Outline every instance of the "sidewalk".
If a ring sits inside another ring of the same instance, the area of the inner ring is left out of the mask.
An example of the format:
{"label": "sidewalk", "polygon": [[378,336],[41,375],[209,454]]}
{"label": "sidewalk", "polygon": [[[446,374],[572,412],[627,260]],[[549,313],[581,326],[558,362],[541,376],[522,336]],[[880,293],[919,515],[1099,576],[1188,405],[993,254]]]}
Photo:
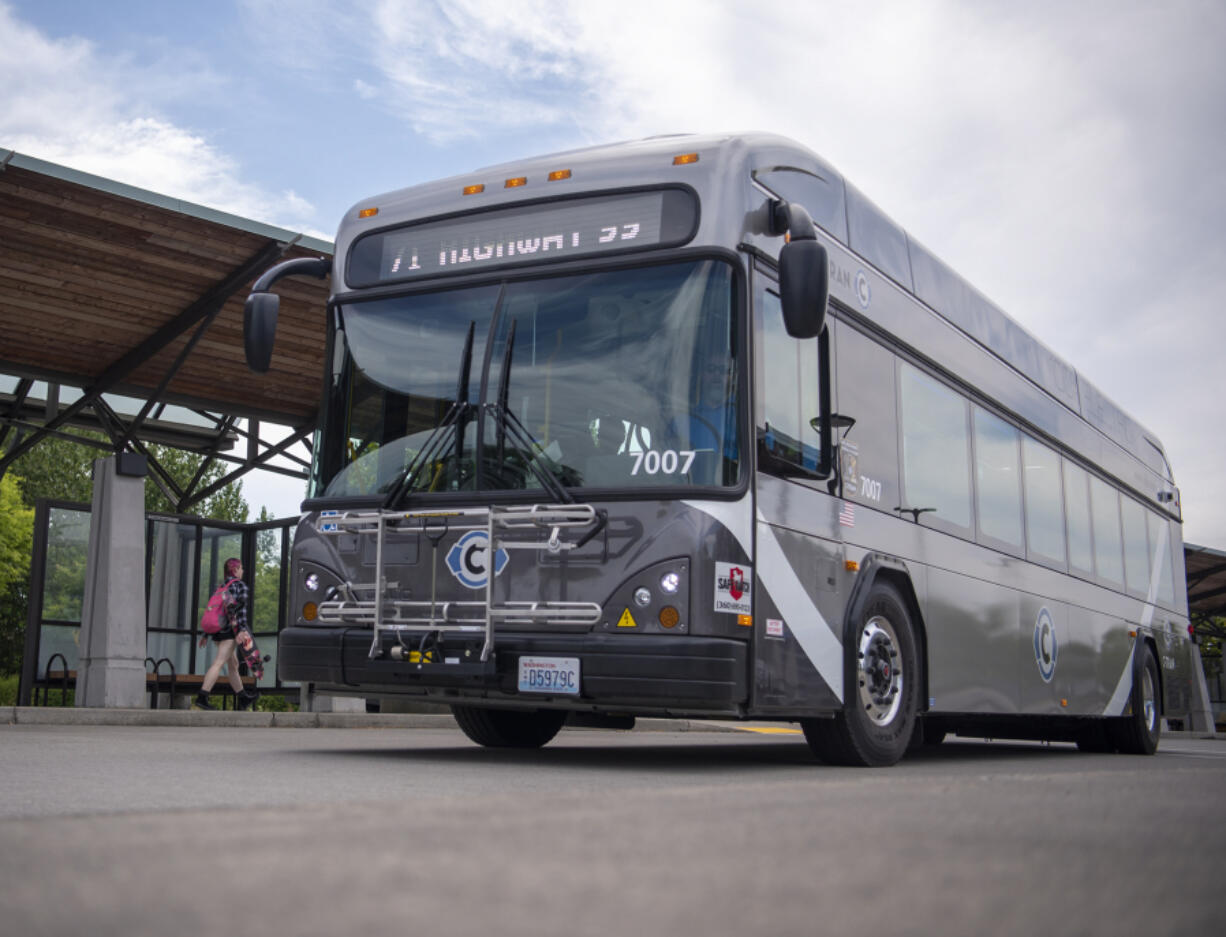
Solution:
{"label": "sidewalk", "polygon": [[[19,725],[80,725],[270,728],[381,728],[404,729],[436,728],[459,729],[450,713],[405,713],[389,714],[350,712],[273,712],[81,708],[71,707],[0,707],[0,724]],[[724,722],[720,723],[685,719],[637,718],[634,731],[736,731],[741,724]],[[743,723],[744,728],[760,723]]]}

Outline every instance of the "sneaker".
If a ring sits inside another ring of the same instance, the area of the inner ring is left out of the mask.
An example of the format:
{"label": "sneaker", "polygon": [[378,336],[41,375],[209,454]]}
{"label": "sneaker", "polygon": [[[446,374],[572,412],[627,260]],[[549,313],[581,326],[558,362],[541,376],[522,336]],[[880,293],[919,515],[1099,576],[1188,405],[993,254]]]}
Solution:
{"label": "sneaker", "polygon": [[250,691],[244,690],[236,695],[236,705],[238,710],[243,711],[252,709],[259,698],[259,693],[255,691]]}
{"label": "sneaker", "polygon": [[216,711],[217,707],[212,704],[207,694],[201,692],[196,695],[192,705],[192,710],[203,710]]}

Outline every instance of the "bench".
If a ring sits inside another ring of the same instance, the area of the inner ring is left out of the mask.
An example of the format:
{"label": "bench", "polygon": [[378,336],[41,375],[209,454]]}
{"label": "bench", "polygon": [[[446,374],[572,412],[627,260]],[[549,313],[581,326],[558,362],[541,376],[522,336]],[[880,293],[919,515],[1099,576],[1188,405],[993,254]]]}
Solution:
{"label": "bench", "polygon": [[[150,694],[150,709],[158,709],[159,696],[164,693],[170,694],[172,709],[174,697],[182,695],[193,696],[202,689],[204,674],[177,674],[169,660],[165,658],[155,662],[152,658],[146,658],[146,667],[152,665],[154,670],[145,674],[146,693]],[[49,659],[43,677],[34,679],[31,705],[50,705],[48,694],[51,689],[61,690],[60,706],[68,705],[67,694],[70,689],[76,691],[77,671],[66,668],[67,663],[62,654],[55,654]],[[234,692],[226,678],[220,678],[210,693],[222,695],[222,709],[234,707]],[[248,690],[256,689],[256,681],[252,676],[241,677],[244,688]],[[56,670],[51,669],[58,657],[62,666]],[[162,665],[168,667],[167,671],[162,671]],[[43,698],[40,704],[40,690]]]}

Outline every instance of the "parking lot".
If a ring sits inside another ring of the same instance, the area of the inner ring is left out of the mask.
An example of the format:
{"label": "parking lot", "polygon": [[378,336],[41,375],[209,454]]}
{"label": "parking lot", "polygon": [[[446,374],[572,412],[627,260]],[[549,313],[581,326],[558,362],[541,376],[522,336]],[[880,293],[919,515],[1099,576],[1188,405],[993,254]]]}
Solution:
{"label": "parking lot", "polygon": [[799,735],[775,732],[566,730],[543,751],[481,750],[440,717],[420,728],[327,729],[21,724],[0,726],[0,921],[13,934],[290,934],[399,933],[428,934],[762,934],[1209,933],[1217,930],[1226,846],[1226,742],[1171,735],[1154,758],[1083,754],[1072,747],[954,739],[882,771],[833,768],[816,763]]}

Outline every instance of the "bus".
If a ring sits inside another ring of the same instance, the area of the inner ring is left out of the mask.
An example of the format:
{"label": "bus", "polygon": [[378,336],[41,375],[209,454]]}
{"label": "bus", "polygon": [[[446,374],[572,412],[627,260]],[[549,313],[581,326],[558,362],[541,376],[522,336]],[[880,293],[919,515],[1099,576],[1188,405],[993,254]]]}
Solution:
{"label": "bus", "polygon": [[280,278],[331,275],[324,381],[308,496],[292,549],[292,607],[279,638],[279,676],[329,694],[446,704],[466,736],[486,747],[544,746],[566,722],[623,727],[647,717],[795,722],[820,761],[882,767],[949,735],[1074,741],[1084,750],[1153,753],[1166,720],[1188,715],[1194,666],[1184,583],[1179,491],[1159,440],[911,237],[819,156],[779,135],[665,136],[526,159],[360,201],[342,219],[332,258],[288,260],[255,282],[244,313],[247,362],[261,372],[272,365]]}

